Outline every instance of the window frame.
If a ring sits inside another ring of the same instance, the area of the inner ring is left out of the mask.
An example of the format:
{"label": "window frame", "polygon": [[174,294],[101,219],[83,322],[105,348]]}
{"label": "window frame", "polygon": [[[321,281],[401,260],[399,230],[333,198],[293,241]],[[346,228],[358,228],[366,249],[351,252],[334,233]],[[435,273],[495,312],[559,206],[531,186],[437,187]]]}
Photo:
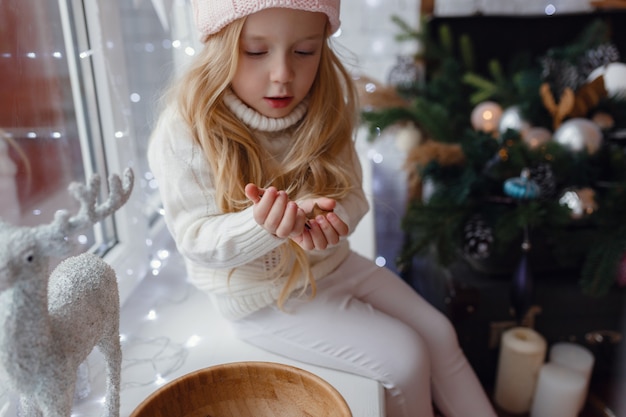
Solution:
{"label": "window frame", "polygon": [[[131,117],[128,78],[125,74],[124,51],[115,45],[124,42],[120,32],[118,3],[105,0],[88,1],[78,0],[59,0],[77,121],[79,128],[86,178],[97,172],[102,178],[103,195],[108,191],[106,179],[110,174],[122,175],[127,167],[133,169],[135,176],[134,189],[127,203],[112,216],[94,227],[96,246],[93,250],[101,255],[117,272],[121,304],[125,301],[147,275],[165,255],[160,249],[165,247],[170,237],[158,209],[146,210],[146,201],[149,197],[144,190],[143,172],[139,172],[137,161],[140,156],[135,149]],[[107,232],[114,238],[103,245]]]}

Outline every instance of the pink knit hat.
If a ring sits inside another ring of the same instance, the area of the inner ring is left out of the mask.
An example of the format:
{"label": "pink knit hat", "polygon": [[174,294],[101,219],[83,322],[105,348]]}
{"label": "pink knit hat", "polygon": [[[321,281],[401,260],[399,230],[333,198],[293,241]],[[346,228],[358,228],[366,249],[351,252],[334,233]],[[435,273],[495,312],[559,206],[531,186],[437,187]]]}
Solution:
{"label": "pink knit hat", "polygon": [[340,0],[192,0],[192,4],[196,25],[201,34],[202,41],[206,40],[208,36],[218,32],[224,27],[230,23],[238,19],[268,8],[288,8],[307,11],[324,13],[328,16],[332,32],[335,32],[340,26],[339,14],[340,10]]}

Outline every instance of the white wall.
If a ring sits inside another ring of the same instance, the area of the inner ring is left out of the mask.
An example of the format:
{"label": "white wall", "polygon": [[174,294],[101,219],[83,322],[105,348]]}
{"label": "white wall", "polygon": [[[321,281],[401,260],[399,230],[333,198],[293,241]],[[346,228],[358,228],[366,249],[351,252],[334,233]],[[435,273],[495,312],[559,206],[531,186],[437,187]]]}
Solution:
{"label": "white wall", "polygon": [[341,32],[337,39],[340,44],[355,54],[356,62],[346,62],[354,65],[355,72],[374,78],[384,82],[390,69],[395,64],[397,56],[415,53],[416,45],[409,42],[400,43],[395,40],[395,36],[399,31],[397,25],[391,21],[391,16],[397,15],[413,27],[418,27],[419,17],[420,0],[341,0]]}
{"label": "white wall", "polygon": [[[417,47],[416,43],[406,42],[399,43],[394,37],[401,31],[390,17],[396,15],[413,27],[418,29],[419,21],[420,0],[341,0],[341,29],[335,41],[341,48],[345,48],[351,54],[346,54],[340,49],[340,54],[350,70],[356,75],[363,75],[385,83],[390,70],[396,63],[398,56],[413,54]],[[360,130],[357,140],[357,145],[360,154],[364,177],[363,184],[370,203],[371,210],[361,222],[350,238],[351,247],[358,253],[371,259],[377,258],[374,219],[374,198],[371,160],[369,158],[371,146],[366,142],[364,129]]]}

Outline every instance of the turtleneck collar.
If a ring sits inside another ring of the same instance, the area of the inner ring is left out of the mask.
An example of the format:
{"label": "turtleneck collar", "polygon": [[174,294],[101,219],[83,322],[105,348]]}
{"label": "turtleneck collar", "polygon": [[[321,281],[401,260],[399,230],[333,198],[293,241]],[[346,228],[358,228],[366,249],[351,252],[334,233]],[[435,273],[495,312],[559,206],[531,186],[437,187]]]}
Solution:
{"label": "turtleneck collar", "polygon": [[228,108],[244,123],[249,127],[256,130],[268,132],[277,132],[288,128],[292,126],[302,119],[308,108],[308,100],[304,100],[288,115],[282,118],[271,118],[263,115],[248,106],[235,95],[231,90],[227,90],[224,95],[224,101]]}

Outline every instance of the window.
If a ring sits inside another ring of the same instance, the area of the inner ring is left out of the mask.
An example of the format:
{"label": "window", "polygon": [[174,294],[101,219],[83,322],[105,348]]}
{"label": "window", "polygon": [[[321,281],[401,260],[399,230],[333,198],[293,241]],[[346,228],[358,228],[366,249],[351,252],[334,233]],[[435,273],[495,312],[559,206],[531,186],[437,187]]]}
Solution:
{"label": "window", "polygon": [[67,188],[72,181],[85,182],[94,172],[102,176],[102,195],[107,193],[107,177],[111,174],[121,175],[128,166],[135,172],[135,187],[130,200],[115,216],[96,225],[91,232],[77,238],[80,252],[90,250],[102,255],[118,272],[122,302],[147,272],[152,254],[158,252],[152,243],[162,229],[156,188],[146,160],[146,150],[160,92],[186,58],[193,54],[197,40],[186,0],[116,0],[43,2],[36,0],[8,0],[0,3],[0,177],[0,217],[9,223],[28,226],[50,222],[58,209],[75,212],[79,205],[68,195]]}

